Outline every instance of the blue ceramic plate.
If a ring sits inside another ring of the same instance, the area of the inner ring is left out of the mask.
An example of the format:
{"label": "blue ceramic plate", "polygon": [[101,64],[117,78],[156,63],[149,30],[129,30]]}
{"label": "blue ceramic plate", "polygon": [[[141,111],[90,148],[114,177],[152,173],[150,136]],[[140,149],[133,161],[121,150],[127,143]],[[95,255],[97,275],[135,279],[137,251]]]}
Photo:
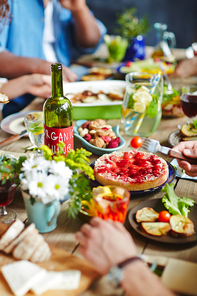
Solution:
{"label": "blue ceramic plate", "polygon": [[97,155],[102,155],[107,153],[111,153],[115,151],[117,151],[125,146],[125,140],[120,136],[119,131],[119,127],[118,125],[112,128],[115,133],[117,136],[118,138],[119,136],[121,141],[119,146],[115,148],[99,148],[91,144],[82,137],[80,136],[78,132],[78,128],[84,123],[88,120],[78,120],[77,122],[76,120],[76,125],[74,128],[74,135],[81,140],[81,141],[83,145],[87,150],[92,152],[93,153]]}
{"label": "blue ceramic plate", "polygon": [[[169,175],[167,180],[162,184],[161,185],[150,189],[138,191],[130,191],[131,195],[141,195],[157,191],[161,190],[161,189],[165,184],[166,183],[170,184],[175,178],[176,176],[176,171],[174,167],[169,163],[167,162],[169,169]],[[88,178],[88,175],[87,177],[89,180],[92,186],[94,187],[103,186],[98,181],[94,180]],[[95,162],[89,165],[94,169],[94,166]]]}

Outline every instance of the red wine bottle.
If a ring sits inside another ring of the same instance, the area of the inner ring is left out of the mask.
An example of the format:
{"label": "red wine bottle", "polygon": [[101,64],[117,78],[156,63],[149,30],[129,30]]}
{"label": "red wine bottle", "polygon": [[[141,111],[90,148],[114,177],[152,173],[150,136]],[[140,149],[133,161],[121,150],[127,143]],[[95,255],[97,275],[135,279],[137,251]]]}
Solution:
{"label": "red wine bottle", "polygon": [[65,143],[64,152],[65,150],[65,156],[69,150],[74,149],[73,124],[72,126],[73,118],[73,108],[71,103],[68,98],[63,95],[63,86],[62,71],[62,67],[61,63],[51,64],[51,97],[46,100],[43,107],[44,127],[44,144],[48,146],[54,153],[58,148],[57,144],[61,141]]}

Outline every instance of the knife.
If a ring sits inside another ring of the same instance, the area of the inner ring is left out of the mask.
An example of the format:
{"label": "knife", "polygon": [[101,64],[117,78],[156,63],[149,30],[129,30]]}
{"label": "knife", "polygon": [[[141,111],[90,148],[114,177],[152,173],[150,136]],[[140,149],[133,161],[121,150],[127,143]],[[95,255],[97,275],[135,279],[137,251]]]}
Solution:
{"label": "knife", "polygon": [[22,137],[28,134],[28,131],[27,130],[23,130],[20,134],[16,134],[6,139],[1,142],[0,143],[0,147],[2,147],[6,145],[16,141],[20,139]]}

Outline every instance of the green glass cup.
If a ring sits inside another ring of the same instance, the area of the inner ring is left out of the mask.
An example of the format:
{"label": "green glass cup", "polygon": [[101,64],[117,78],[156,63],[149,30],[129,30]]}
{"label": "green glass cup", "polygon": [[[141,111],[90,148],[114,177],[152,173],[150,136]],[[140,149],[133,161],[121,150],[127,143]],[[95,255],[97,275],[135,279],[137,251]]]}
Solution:
{"label": "green glass cup", "polygon": [[109,61],[110,63],[115,62],[121,62],[125,55],[128,44],[127,40],[118,35],[119,36],[110,36],[106,34],[104,37],[105,44],[106,44],[108,49],[109,55]]}

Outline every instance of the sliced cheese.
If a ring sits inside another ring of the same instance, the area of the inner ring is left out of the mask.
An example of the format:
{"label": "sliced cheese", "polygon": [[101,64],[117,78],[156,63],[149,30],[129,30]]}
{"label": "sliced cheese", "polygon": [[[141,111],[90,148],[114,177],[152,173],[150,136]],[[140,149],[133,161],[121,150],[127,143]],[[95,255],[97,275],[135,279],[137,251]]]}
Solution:
{"label": "sliced cheese", "polygon": [[39,295],[49,290],[53,290],[56,285],[58,286],[58,283],[61,282],[62,276],[61,272],[57,272],[49,271],[47,272],[46,273],[44,277],[43,277],[31,287],[31,290],[34,294]]}
{"label": "sliced cheese", "polygon": [[57,283],[53,285],[53,290],[74,290],[78,288],[80,283],[81,276],[81,272],[78,270],[69,270],[60,272],[61,274],[61,278]]}
{"label": "sliced cheese", "polygon": [[21,260],[10,264],[4,265],[1,269],[3,275],[11,289],[13,293],[17,296],[22,296],[26,294],[31,288],[33,286],[43,277],[45,276],[46,272],[46,270],[30,262],[25,260]]}

